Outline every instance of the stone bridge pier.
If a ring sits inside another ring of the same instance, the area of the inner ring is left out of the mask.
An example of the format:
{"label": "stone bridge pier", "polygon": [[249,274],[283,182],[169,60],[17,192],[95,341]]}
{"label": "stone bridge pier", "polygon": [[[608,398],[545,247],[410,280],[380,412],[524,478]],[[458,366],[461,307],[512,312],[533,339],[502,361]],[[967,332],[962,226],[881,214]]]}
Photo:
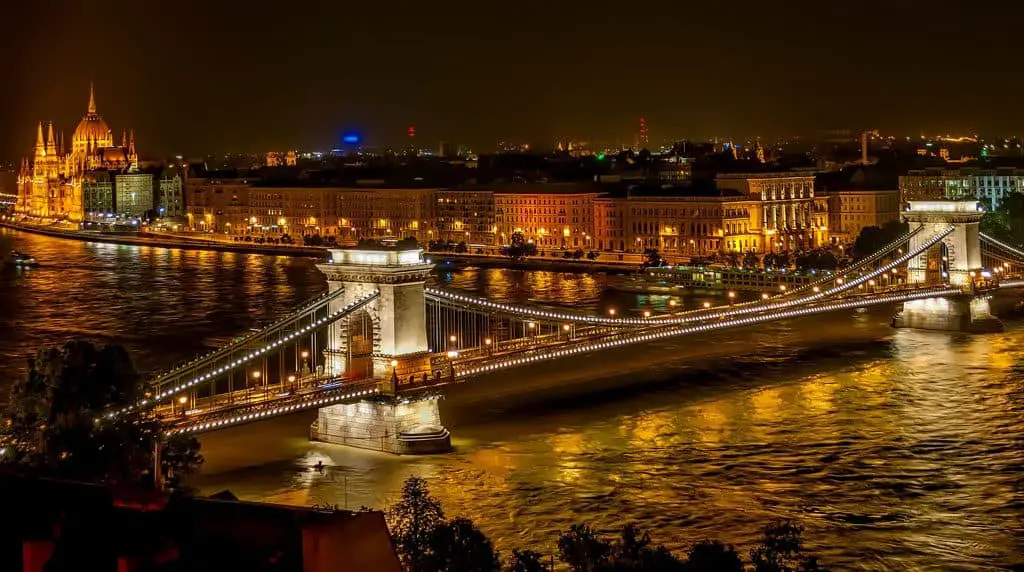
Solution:
{"label": "stone bridge pier", "polygon": [[982,267],[979,226],[983,211],[976,201],[911,201],[903,216],[913,230],[924,227],[922,231],[911,238],[908,248],[912,251],[918,249],[931,237],[953,226],[953,231],[937,243],[908,262],[908,283],[930,286],[946,285],[960,287],[963,292],[961,296],[904,301],[903,308],[893,319],[893,326],[898,327],[983,333],[1003,330],[1003,324],[990,313],[989,295],[979,291],[978,285],[983,282],[985,271]]}
{"label": "stone bridge pier", "polygon": [[327,276],[329,290],[344,289],[344,293],[332,303],[331,312],[377,290],[378,296],[359,311],[335,324],[330,331],[324,360],[333,375],[354,379],[374,378],[378,381],[381,391],[379,396],[356,403],[330,406],[321,409],[311,429],[311,439],[397,454],[414,454],[444,452],[450,450],[450,433],[441,423],[437,397],[424,397],[412,399],[398,396],[398,391],[403,384],[431,375],[431,363],[427,342],[425,294],[424,285],[433,265],[424,261],[422,249],[332,249],[330,261],[316,266]]}

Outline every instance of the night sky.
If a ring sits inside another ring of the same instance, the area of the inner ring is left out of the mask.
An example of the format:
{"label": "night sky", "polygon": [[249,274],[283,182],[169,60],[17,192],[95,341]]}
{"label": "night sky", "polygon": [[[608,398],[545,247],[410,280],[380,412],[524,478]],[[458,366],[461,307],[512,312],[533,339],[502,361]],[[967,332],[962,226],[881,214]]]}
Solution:
{"label": "night sky", "polygon": [[595,141],[632,143],[638,116],[647,116],[652,143],[675,137],[791,135],[826,128],[875,128],[903,134],[972,129],[994,134],[1024,133],[1021,21],[1024,3],[1011,0],[960,4],[957,11],[943,11],[944,2],[903,0],[844,2],[789,0],[772,2],[655,0],[636,2],[519,1],[502,3],[394,0],[384,2],[308,1],[46,1],[11,0],[0,7],[0,43],[4,79],[0,93],[0,158],[17,158],[30,151],[38,119],[54,119],[69,134],[86,108],[89,80],[95,81],[98,107],[119,140],[122,127],[135,127],[142,156],[328,147],[347,129],[361,130],[368,145],[404,144],[406,126],[416,125],[418,144],[431,147],[439,140],[491,149],[499,137],[548,145],[556,135]]}

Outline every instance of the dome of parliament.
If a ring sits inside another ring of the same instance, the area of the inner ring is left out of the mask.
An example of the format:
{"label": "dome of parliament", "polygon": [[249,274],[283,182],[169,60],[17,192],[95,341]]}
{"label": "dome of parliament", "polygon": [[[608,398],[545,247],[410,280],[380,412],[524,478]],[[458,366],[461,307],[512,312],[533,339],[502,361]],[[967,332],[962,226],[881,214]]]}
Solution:
{"label": "dome of parliament", "polygon": [[90,85],[90,97],[88,111],[83,117],[75,130],[72,140],[73,144],[80,143],[84,144],[89,141],[94,141],[101,146],[113,146],[113,141],[112,132],[101,116],[97,113],[92,88]]}

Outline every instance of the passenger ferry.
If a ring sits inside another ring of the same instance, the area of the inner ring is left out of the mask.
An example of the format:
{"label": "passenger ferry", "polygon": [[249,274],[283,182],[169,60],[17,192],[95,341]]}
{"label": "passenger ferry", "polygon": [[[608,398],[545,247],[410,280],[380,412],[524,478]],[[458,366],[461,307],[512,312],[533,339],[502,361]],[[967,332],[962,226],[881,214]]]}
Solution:
{"label": "passenger ferry", "polygon": [[808,272],[785,270],[750,270],[719,265],[703,266],[682,266],[651,267],[633,278],[618,285],[617,289],[633,292],[669,294],[679,290],[690,289],[727,290],[765,292],[777,292],[781,290],[798,288],[826,275],[831,275],[831,271],[819,272],[812,271]]}

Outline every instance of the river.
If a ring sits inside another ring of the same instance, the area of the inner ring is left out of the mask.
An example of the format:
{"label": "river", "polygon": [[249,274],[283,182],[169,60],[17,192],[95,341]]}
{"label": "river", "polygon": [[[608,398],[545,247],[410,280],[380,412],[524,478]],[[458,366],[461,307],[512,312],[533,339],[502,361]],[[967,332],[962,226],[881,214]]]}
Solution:
{"label": "river", "polygon": [[[678,550],[703,537],[721,538],[744,550],[754,544],[760,528],[773,517],[794,517],[806,526],[809,546],[833,569],[896,570],[979,570],[1024,569],[1024,323],[1008,318],[1006,333],[982,336],[889,329],[890,308],[771,325],[693,340],[675,340],[556,365],[516,385],[505,382],[460,387],[442,402],[443,421],[453,434],[455,452],[442,456],[401,458],[308,442],[303,436],[312,414],[279,419],[203,439],[209,462],[194,484],[206,493],[228,488],[242,498],[300,505],[327,503],[350,507],[387,505],[408,475],[425,476],[449,513],[471,517],[506,554],[514,546],[552,552],[558,532],[574,522],[587,522],[606,531],[633,520],[650,529],[655,540]],[[308,259],[85,243],[0,230],[0,239],[37,256],[44,266],[27,270],[6,269],[0,277],[0,371],[7,380],[24,372],[24,359],[40,347],[79,337],[127,346],[142,370],[157,369],[202,350],[211,340],[236,334],[279,315],[325,288],[325,282]],[[532,300],[600,311],[662,305],[666,299],[613,293],[604,288],[615,277],[472,269],[436,277],[437,282],[502,300]],[[567,388],[561,381],[573,375],[586,381]],[[309,469],[319,460],[328,466],[323,475]],[[687,306],[715,297],[688,296]]]}

